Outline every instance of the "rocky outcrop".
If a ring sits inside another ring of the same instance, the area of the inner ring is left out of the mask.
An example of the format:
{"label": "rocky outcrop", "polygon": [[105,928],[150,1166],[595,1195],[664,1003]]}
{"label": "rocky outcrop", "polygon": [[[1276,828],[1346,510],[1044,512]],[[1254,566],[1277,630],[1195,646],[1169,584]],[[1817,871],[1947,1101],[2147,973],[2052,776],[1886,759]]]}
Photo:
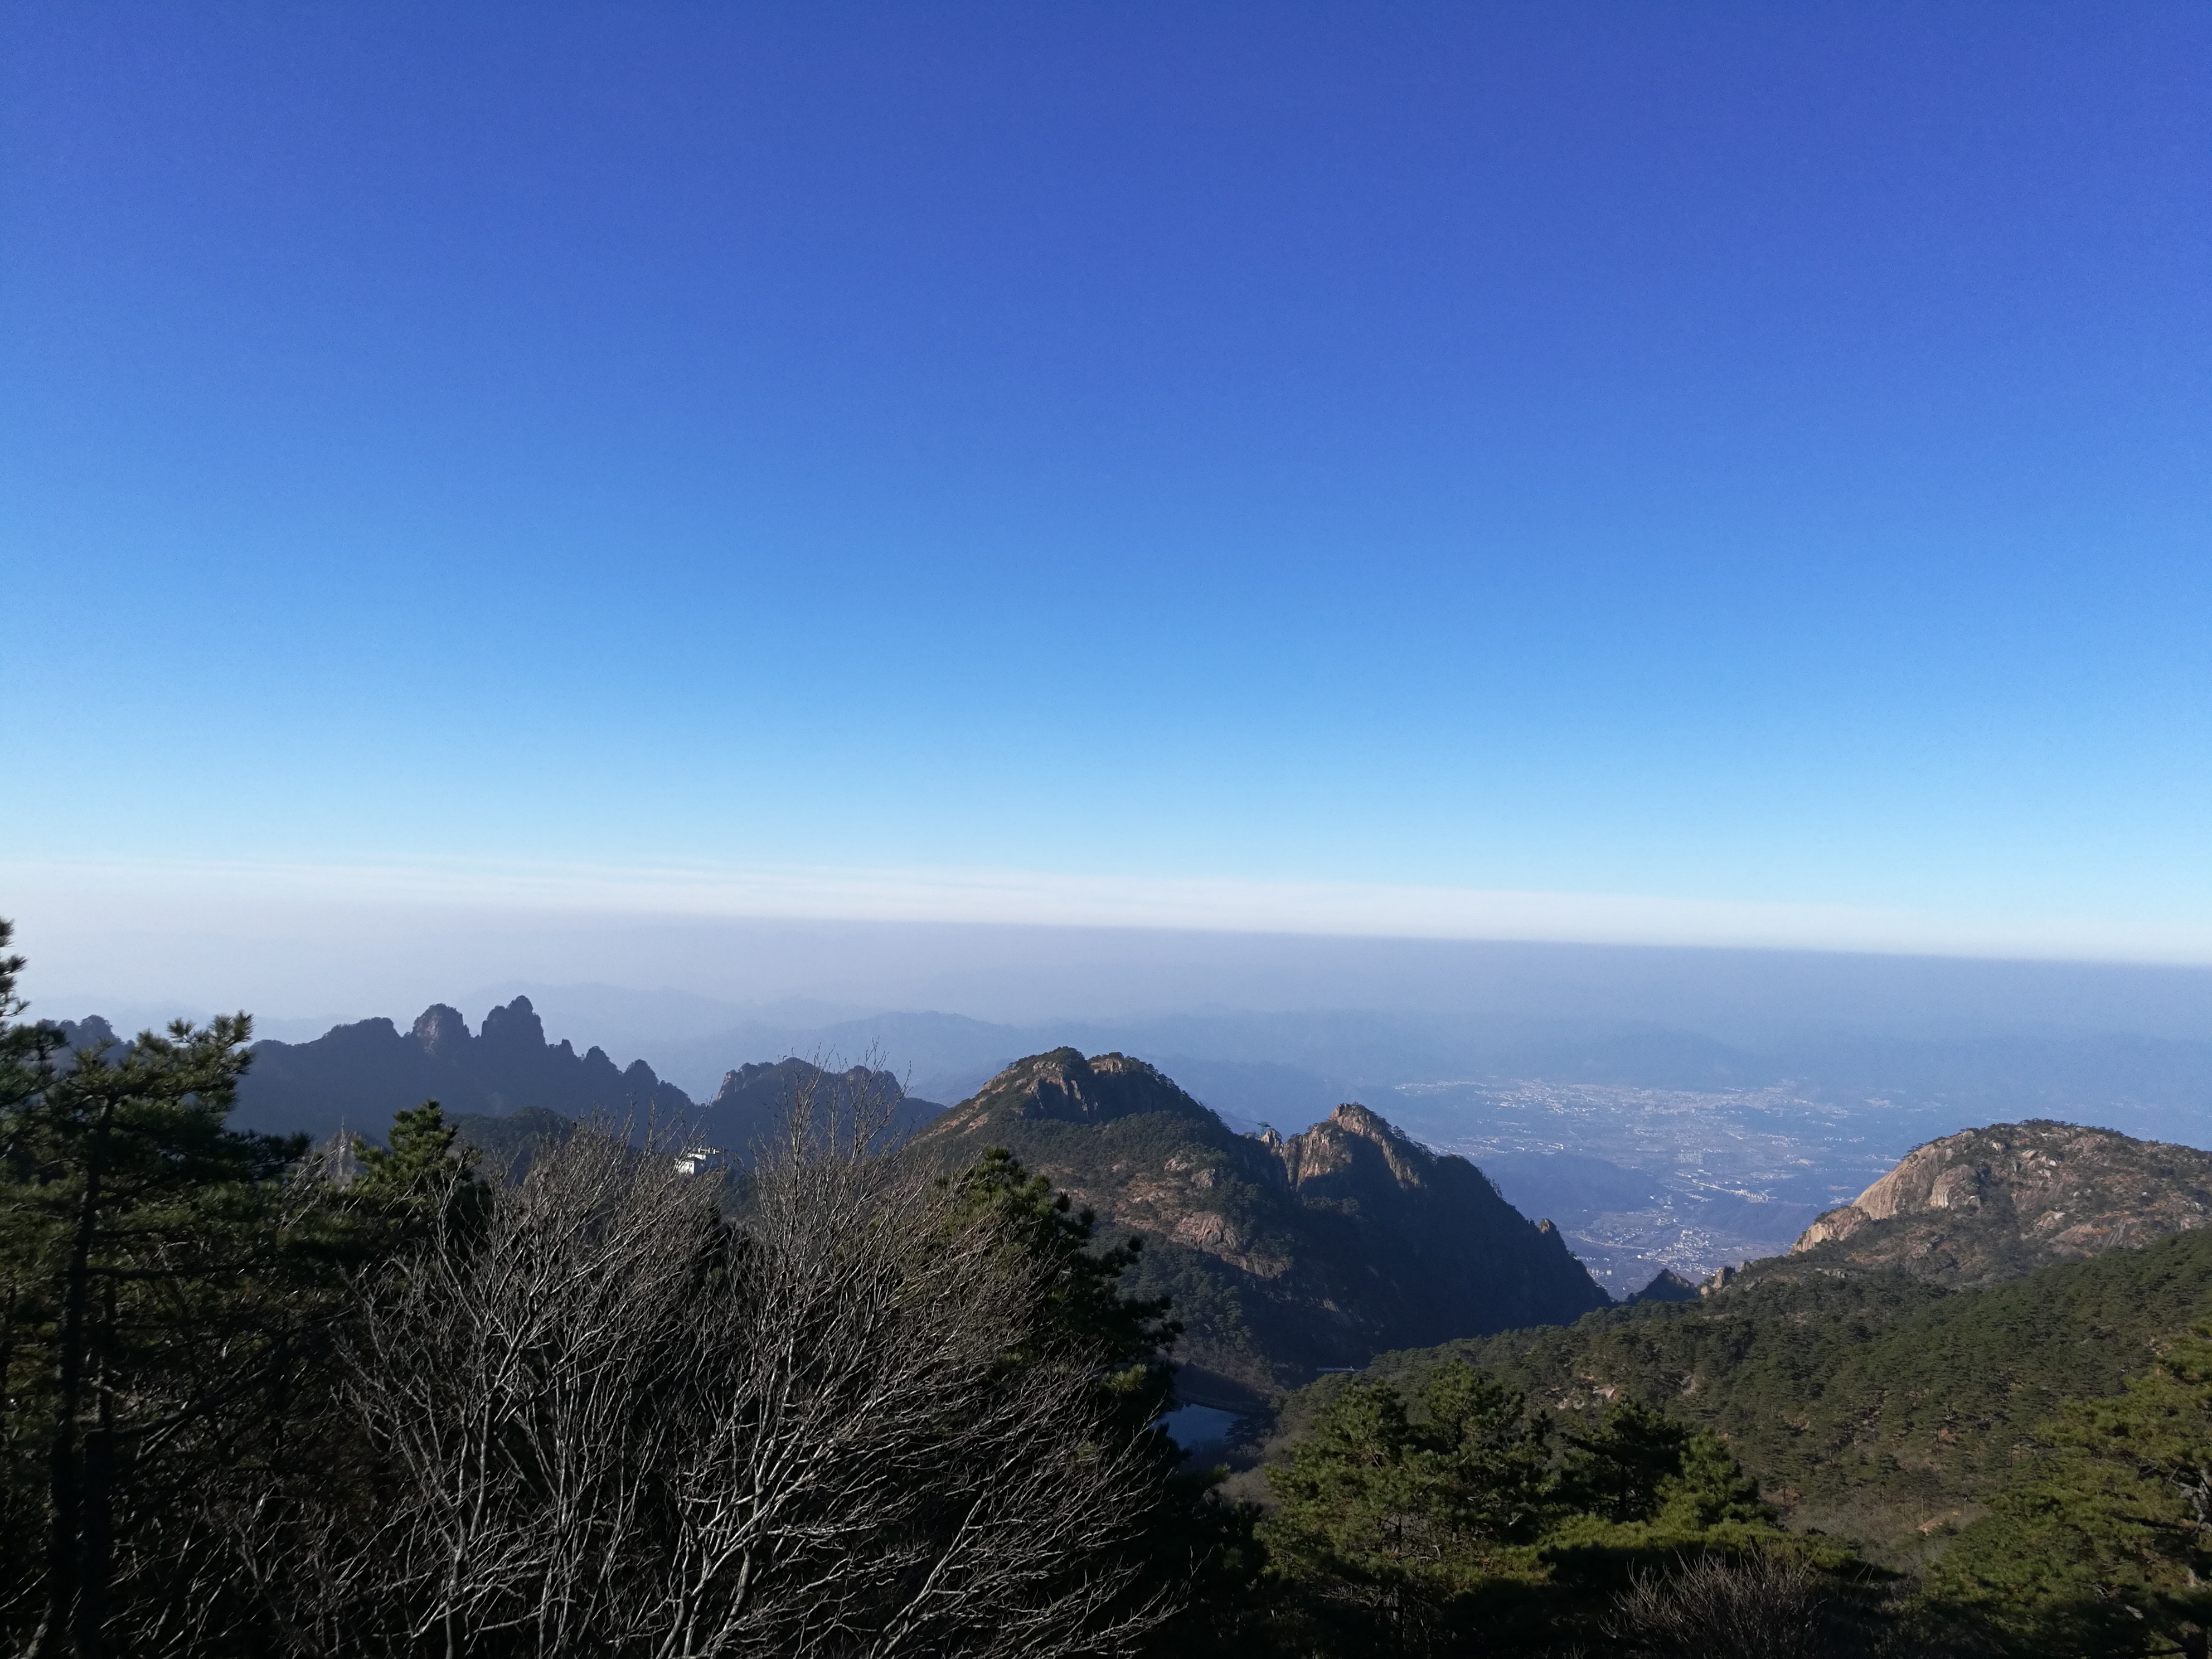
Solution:
{"label": "rocky outcrop", "polygon": [[1107,1230],[1146,1239],[1138,1288],[1172,1296],[1185,1326],[1186,1393],[1266,1389],[1305,1380],[1319,1367],[1362,1364],[1376,1352],[1571,1319],[1608,1301],[1552,1226],[1520,1216],[1471,1163],[1429,1152],[1365,1106],[1347,1103],[1298,1136],[1240,1135],[1148,1062],[1116,1053],[1091,1057],[1068,1048],[1020,1060],[922,1130],[912,1151],[947,1170],[965,1166],[991,1146],[1002,1146],[1100,1217]]}
{"label": "rocky outcrop", "polygon": [[1321,1194],[1358,1182],[1358,1172],[1366,1166],[1370,1182],[1384,1176],[1401,1188],[1419,1188],[1437,1163],[1437,1158],[1404,1135],[1377,1114],[1360,1103],[1345,1103],[1336,1108],[1329,1118],[1286,1141],[1269,1134],[1266,1137],[1283,1165],[1286,1180],[1295,1188]]}
{"label": "rocky outcrop", "polygon": [[1174,1109],[1181,1091],[1152,1066],[1114,1052],[1086,1060],[1077,1048],[1064,1048],[1016,1062],[985,1085],[966,1106],[983,1113],[1009,1112],[1021,1120],[1097,1124],[1126,1116]]}
{"label": "rocky outcrop", "polygon": [[2212,1153],[2055,1121],[2038,1121],[1968,1130],[1920,1146],[1849,1205],[1820,1216],[1793,1246],[1790,1255],[1825,1265],[1893,1267],[1953,1285],[1982,1284],[2017,1276],[2050,1261],[2087,1256],[2212,1224]]}
{"label": "rocky outcrop", "polygon": [[447,1005],[433,1005],[416,1018],[410,1033],[431,1059],[452,1058],[464,1050],[472,1039],[465,1020],[459,1011]]}

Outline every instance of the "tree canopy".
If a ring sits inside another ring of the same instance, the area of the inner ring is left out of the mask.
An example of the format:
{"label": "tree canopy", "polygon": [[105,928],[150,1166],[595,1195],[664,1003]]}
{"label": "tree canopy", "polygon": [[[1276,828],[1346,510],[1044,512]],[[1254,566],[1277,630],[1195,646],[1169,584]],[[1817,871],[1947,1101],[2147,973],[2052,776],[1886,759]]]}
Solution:
{"label": "tree canopy", "polygon": [[2172,1345],[2116,1398],[2070,1401],[2038,1429],[2036,1447],[2014,1480],[1992,1496],[1989,1514],[1965,1528],[1931,1573],[1931,1590],[1939,1600],[2000,1631],[2022,1650],[2040,1654],[2179,1652],[2203,1655],[2212,1621],[2212,1324],[2202,1324]]}

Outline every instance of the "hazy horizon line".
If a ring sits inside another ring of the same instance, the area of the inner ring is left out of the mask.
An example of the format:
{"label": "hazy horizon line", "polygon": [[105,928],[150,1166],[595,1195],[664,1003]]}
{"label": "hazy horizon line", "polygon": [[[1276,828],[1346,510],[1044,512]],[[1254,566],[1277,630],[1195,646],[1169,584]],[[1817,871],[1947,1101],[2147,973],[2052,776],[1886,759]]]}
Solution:
{"label": "hazy horizon line", "polygon": [[100,905],[119,902],[368,908],[432,906],[528,915],[668,921],[840,922],[1291,936],[1321,939],[1575,945],[2181,967],[2212,966],[2212,926],[2145,921],[1948,913],[1912,907],[1332,881],[1076,873],[990,868],[614,863],[452,858],[369,862],[187,859],[52,859],[0,860],[0,882],[15,891]]}

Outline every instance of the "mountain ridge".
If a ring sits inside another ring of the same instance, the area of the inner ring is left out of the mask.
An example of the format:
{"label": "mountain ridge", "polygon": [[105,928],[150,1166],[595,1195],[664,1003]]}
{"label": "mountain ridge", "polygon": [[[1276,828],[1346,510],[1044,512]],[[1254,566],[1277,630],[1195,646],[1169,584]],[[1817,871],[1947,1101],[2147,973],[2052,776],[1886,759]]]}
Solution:
{"label": "mountain ridge", "polygon": [[1329,1366],[1356,1365],[1387,1348],[1571,1318],[1611,1301],[1571,1254],[1556,1228],[1522,1217],[1467,1159],[1431,1152],[1366,1107],[1349,1103],[1299,1135],[1239,1134],[1156,1067],[1126,1054],[1060,1048],[1017,1061],[968,1100],[947,1109],[909,1141],[907,1152],[951,1171],[1000,1145],[1116,1232],[1131,1231],[1146,1242],[1133,1281],[1139,1294],[1170,1294],[1183,1320],[1188,1396],[1241,1405]]}
{"label": "mountain ridge", "polygon": [[690,1118],[696,1139],[718,1147],[737,1164],[750,1167],[759,1149],[787,1135],[793,1107],[805,1106],[815,1127],[833,1131],[866,1122],[877,1144],[896,1146],[945,1109],[936,1103],[906,1095],[898,1079],[890,1072],[859,1065],[835,1073],[806,1060],[787,1056],[776,1061],[747,1063],[726,1071],[716,1092]]}
{"label": "mountain ridge", "polygon": [[453,1115],[500,1117],[526,1108],[548,1110],[572,1118],[598,1112],[664,1122],[678,1121],[696,1110],[691,1098],[639,1059],[623,1068],[596,1045],[579,1054],[568,1039],[548,1042],[542,1022],[526,995],[489,1011],[477,1031],[451,1005],[432,1004],[404,1034],[390,1018],[378,1018],[337,1026],[307,1043],[256,1042],[234,1114],[237,1127],[283,1133],[306,1131],[320,1138],[344,1130],[380,1135],[395,1111],[434,1097]]}

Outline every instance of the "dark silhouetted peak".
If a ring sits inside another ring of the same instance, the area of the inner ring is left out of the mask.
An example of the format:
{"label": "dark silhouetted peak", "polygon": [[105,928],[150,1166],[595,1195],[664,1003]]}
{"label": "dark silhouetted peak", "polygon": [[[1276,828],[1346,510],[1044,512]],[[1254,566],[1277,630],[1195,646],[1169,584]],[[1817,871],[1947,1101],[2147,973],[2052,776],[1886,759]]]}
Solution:
{"label": "dark silhouetted peak", "polygon": [[546,1046],[543,1024],[526,996],[519,996],[504,1007],[494,1007],[485,1017],[481,1036],[485,1043],[503,1048],[538,1048]]}
{"label": "dark silhouetted peak", "polygon": [[1115,1052],[1086,1058],[1075,1048],[1062,1048],[1015,1062],[990,1081],[963,1108],[1025,1119],[1097,1124],[1138,1115],[1164,1112],[1216,1121],[1207,1109],[1151,1064]]}
{"label": "dark silhouetted peak", "polygon": [[1668,1269],[1660,1272],[1641,1290],[1625,1299],[1627,1304],[1650,1303],[1682,1303],[1697,1301],[1701,1294],[1699,1285]]}
{"label": "dark silhouetted peak", "polygon": [[412,1035],[427,1054],[441,1058],[451,1057],[466,1047],[472,1036],[464,1017],[455,1007],[438,1003],[426,1009],[413,1024]]}
{"label": "dark silhouetted peak", "polygon": [[805,1060],[789,1057],[776,1062],[751,1062],[726,1073],[709,1107],[726,1105],[734,1102],[763,1100],[771,1097],[786,1106],[803,1091],[835,1091],[840,1099],[873,1099],[890,1104],[903,1098],[903,1091],[895,1074],[856,1065],[842,1072],[830,1072]]}
{"label": "dark silhouetted peak", "polygon": [[813,1068],[803,1061],[788,1059],[776,1062],[750,1062],[726,1072],[710,1103],[723,1103],[755,1091],[763,1081],[781,1083],[812,1072]]}
{"label": "dark silhouetted peak", "polygon": [[568,1042],[548,1047],[540,1019],[526,997],[492,1010],[474,1037],[457,1008],[434,1004],[403,1034],[389,1019],[375,1018],[335,1027],[310,1043],[257,1042],[253,1066],[241,1085],[235,1121],[239,1127],[325,1134],[341,1128],[379,1137],[397,1111],[436,1098],[450,1116],[501,1117],[528,1109],[574,1120],[599,1113],[642,1121],[674,1121],[693,1108],[684,1091],[659,1081],[641,1060],[620,1073],[600,1050],[580,1056]]}
{"label": "dark silhouetted peak", "polygon": [[100,1016],[92,1015],[81,1021],[62,1021],[56,1024],[64,1045],[71,1050],[84,1049],[95,1050],[119,1041],[109,1021]]}
{"label": "dark silhouetted peak", "polygon": [[871,1130],[875,1144],[886,1146],[902,1141],[943,1109],[934,1103],[907,1097],[895,1073],[859,1066],[832,1073],[805,1060],[789,1057],[778,1061],[750,1063],[726,1073],[717,1091],[696,1120],[702,1138],[740,1162],[750,1163],[759,1147],[781,1142],[789,1132],[794,1107],[807,1107],[816,1132],[837,1136],[851,1134],[858,1126]]}

